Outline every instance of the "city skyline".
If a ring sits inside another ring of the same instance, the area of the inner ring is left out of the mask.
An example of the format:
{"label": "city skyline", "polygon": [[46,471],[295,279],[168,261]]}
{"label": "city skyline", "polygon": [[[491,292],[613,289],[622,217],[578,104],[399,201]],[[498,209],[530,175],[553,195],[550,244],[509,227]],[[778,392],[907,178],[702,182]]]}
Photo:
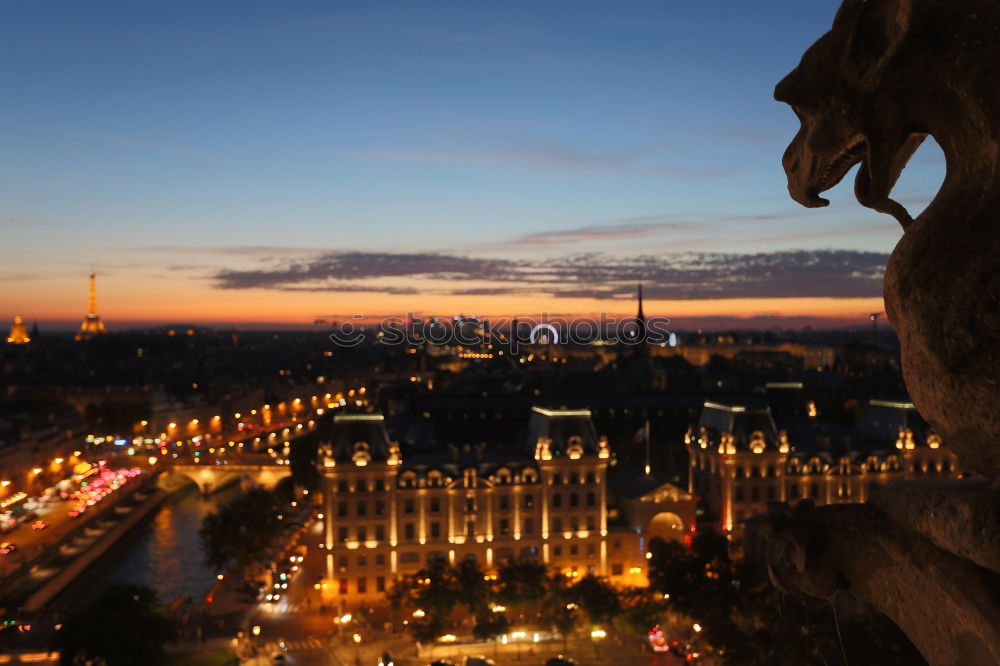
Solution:
{"label": "city skyline", "polygon": [[[73,329],[85,313],[85,280],[92,267],[98,273],[101,313],[111,329],[162,324],[309,326],[316,318],[398,315],[632,314],[635,282],[645,283],[648,314],[670,318],[680,326],[864,325],[869,312],[881,312],[881,271],[901,231],[893,219],[859,207],[851,192],[851,176],[831,193],[831,208],[809,212],[788,199],[779,156],[798,126],[793,114],[770,98],[773,86],[796,62],[811,38],[829,27],[837,2],[806,6],[634,3],[612,10],[594,3],[471,9],[457,4],[340,9],[307,3],[288,9],[250,2],[237,11],[182,3],[156,9],[112,2],[101,10],[64,4],[12,8],[2,30],[7,52],[0,79],[17,103],[4,111],[0,226],[4,263],[0,316]],[[940,150],[929,140],[916,156],[894,192],[914,215],[931,199],[944,171]]]}

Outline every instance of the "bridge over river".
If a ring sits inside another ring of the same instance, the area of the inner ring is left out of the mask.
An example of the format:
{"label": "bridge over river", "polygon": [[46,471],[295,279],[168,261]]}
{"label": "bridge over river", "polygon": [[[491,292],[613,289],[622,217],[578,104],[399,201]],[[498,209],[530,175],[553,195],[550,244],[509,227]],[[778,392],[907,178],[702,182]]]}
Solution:
{"label": "bridge over river", "polygon": [[169,473],[161,476],[158,482],[159,486],[167,491],[177,488],[178,476],[194,481],[203,495],[208,495],[223,487],[235,482],[247,481],[272,490],[280,480],[291,476],[291,467],[286,463],[280,463],[266,454],[248,454],[221,460],[206,459],[204,463],[185,462],[168,462],[164,467]]}

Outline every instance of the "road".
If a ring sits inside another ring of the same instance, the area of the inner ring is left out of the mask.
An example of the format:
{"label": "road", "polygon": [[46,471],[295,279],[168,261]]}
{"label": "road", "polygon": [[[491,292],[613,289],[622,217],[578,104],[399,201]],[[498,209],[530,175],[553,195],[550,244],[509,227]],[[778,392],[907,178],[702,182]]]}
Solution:
{"label": "road", "polygon": [[[90,507],[82,516],[70,517],[67,513],[79,503],[75,500],[54,499],[36,509],[37,518],[25,521],[0,537],[0,542],[10,542],[18,548],[8,555],[0,555],[0,577],[4,577],[16,571],[25,561],[35,558],[47,548],[59,543],[66,535],[81,525],[88,522],[124,497],[130,495],[135,486],[140,485],[145,478],[141,475],[130,480],[118,490],[112,492],[95,505]],[[49,526],[40,530],[35,530],[30,526],[37,520],[44,521]]]}

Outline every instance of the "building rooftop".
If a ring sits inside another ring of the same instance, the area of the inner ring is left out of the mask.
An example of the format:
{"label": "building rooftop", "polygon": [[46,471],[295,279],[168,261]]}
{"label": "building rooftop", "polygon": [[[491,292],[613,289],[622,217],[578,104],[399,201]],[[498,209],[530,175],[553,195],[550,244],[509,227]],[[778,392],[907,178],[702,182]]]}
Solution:
{"label": "building rooftop", "polygon": [[737,449],[750,447],[750,443],[759,432],[767,446],[776,446],[778,439],[778,433],[769,407],[758,407],[732,402],[706,401],[698,423],[698,429],[706,428],[713,443],[718,443],[722,434],[731,435]]}
{"label": "building rooftop", "polygon": [[905,400],[871,399],[868,404],[862,428],[862,437],[869,445],[893,447],[900,434],[901,429],[911,431],[916,442],[921,444],[925,443],[930,430],[928,425],[919,414],[911,401]]}
{"label": "building rooftop", "polygon": [[554,456],[565,455],[570,445],[574,443],[581,445],[585,454],[595,454],[598,450],[598,436],[591,417],[591,411],[587,409],[549,408],[536,406],[532,408],[523,450],[527,455],[534,457],[538,439],[544,437],[551,440],[549,449]]}
{"label": "building rooftop", "polygon": [[351,460],[358,450],[359,443],[365,444],[372,460],[385,460],[389,459],[390,441],[384,425],[384,417],[380,414],[358,413],[342,413],[334,416],[331,429],[330,446],[335,460]]}

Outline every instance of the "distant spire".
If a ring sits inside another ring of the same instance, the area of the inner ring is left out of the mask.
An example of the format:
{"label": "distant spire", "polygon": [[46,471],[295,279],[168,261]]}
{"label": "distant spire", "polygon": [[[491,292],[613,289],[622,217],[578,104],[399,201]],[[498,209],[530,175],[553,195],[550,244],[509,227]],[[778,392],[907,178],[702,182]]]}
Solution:
{"label": "distant spire", "polygon": [[[96,274],[92,271],[90,275],[89,295],[88,304],[88,316],[97,316],[96,293]],[[641,285],[640,287],[640,310],[641,308]]]}
{"label": "distant spire", "polygon": [[88,304],[88,311],[75,338],[77,340],[85,340],[101,334],[105,332],[105,328],[97,311],[96,296],[96,273],[92,271],[90,275],[90,280]]}
{"label": "distant spire", "polygon": [[641,281],[638,285],[638,309],[636,317],[637,337],[644,342],[647,334],[647,324],[643,309],[643,303],[642,284]]}

